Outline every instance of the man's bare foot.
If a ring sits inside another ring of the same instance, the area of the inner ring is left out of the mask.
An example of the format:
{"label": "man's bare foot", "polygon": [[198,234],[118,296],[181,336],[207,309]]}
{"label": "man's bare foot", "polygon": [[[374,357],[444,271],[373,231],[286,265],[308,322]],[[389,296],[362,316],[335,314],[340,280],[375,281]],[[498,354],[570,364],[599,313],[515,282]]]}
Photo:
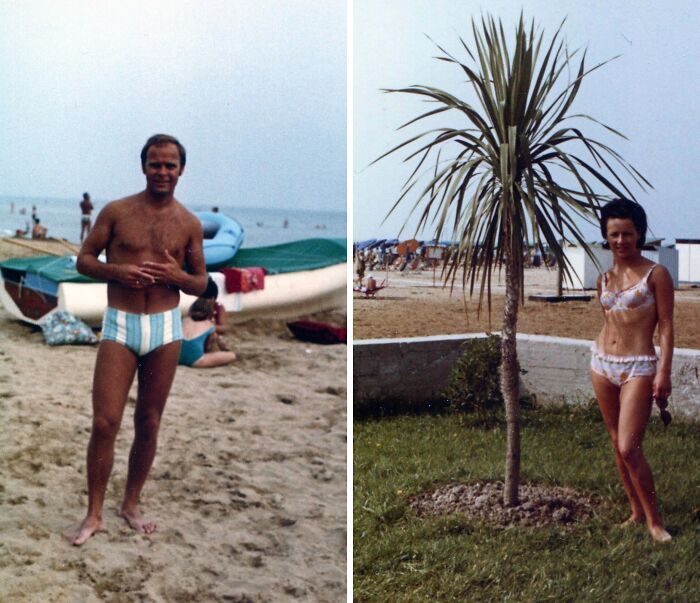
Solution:
{"label": "man's bare foot", "polygon": [[672,536],[667,532],[663,526],[650,526],[648,529],[653,539],[661,543],[666,543],[671,542]]}
{"label": "man's bare foot", "polygon": [[88,540],[94,533],[106,531],[104,524],[102,519],[88,516],[75,528],[64,533],[64,535],[72,545],[79,546]]}
{"label": "man's bare foot", "polygon": [[632,514],[628,519],[621,523],[618,527],[622,528],[635,527],[645,523],[645,516],[639,516]]}
{"label": "man's bare foot", "polygon": [[147,534],[153,533],[156,529],[156,525],[154,521],[145,518],[137,508],[129,510],[123,508],[119,513],[121,517],[123,517],[134,530],[140,533]]}

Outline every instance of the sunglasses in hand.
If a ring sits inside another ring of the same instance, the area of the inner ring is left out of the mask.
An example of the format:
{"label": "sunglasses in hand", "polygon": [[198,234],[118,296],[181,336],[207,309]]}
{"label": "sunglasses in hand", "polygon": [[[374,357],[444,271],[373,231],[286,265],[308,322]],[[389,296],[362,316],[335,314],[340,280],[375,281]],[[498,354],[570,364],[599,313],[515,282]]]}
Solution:
{"label": "sunglasses in hand", "polygon": [[665,428],[672,422],[672,417],[670,413],[667,409],[668,405],[668,399],[664,398],[656,398],[655,401],[660,411],[660,416]]}

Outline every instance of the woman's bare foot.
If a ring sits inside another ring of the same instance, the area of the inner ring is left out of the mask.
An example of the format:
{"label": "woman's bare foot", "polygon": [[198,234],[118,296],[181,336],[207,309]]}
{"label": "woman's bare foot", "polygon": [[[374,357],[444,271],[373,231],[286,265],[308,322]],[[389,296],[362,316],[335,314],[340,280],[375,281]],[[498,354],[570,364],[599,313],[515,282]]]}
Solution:
{"label": "woman's bare foot", "polygon": [[156,529],[156,525],[154,521],[145,518],[137,508],[128,510],[123,508],[119,513],[121,517],[123,517],[134,530],[140,533],[147,534],[153,533]]}
{"label": "woman's bare foot", "polygon": [[95,533],[103,531],[106,531],[102,518],[99,518],[88,516],[75,528],[64,533],[64,535],[73,546],[80,546],[85,542]]}
{"label": "woman's bare foot", "polygon": [[636,515],[633,513],[628,519],[621,523],[618,527],[622,528],[635,527],[645,523],[645,517]]}
{"label": "woman's bare foot", "polygon": [[667,532],[663,526],[650,526],[648,529],[653,539],[661,543],[667,543],[672,540],[672,536]]}

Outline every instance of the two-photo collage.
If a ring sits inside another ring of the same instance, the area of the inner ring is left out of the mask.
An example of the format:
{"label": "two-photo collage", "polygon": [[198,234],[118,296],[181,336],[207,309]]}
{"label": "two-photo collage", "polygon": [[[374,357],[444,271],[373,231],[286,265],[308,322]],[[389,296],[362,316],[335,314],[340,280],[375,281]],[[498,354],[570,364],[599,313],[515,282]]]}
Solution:
{"label": "two-photo collage", "polygon": [[700,601],[700,519],[697,459],[700,454],[700,271],[700,221],[690,192],[700,149],[696,141],[698,62],[691,57],[700,9],[688,0],[662,6],[649,2],[350,0],[48,1],[0,2],[0,113],[4,131],[0,180],[0,603],[302,602],[335,603]]}

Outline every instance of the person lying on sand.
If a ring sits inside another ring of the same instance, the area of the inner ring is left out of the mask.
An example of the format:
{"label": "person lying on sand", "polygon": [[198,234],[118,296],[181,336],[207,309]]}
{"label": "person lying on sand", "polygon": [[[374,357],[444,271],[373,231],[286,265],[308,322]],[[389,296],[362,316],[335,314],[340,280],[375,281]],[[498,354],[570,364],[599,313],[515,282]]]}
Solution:
{"label": "person lying on sand", "polygon": [[[78,527],[67,535],[73,545],[82,545],[93,533],[105,529],[102,512],[106,489],[112,467],[115,442],[131,385],[137,372],[139,385],[134,417],[135,435],[129,458],[127,481],[120,514],[135,531],[146,534],[155,531],[155,523],[142,515],[138,507],[139,497],[154,459],[160,422],[177,366],[182,336],[182,326],[179,305],[180,291],[197,296],[206,289],[207,279],[202,243],[203,235],[200,221],[174,198],[174,191],[185,166],[185,150],[175,138],[160,134],[149,138],[141,152],[142,170],[146,178],[146,189],[140,193],[109,203],[99,214],[78,255],[77,270],[84,275],[108,281],[108,306],[103,319],[102,338],[97,354],[93,383],[93,422],[87,453],[88,506],[86,517]],[[106,249],[107,263],[101,262],[97,257]],[[181,267],[186,263],[188,272]]]}
{"label": "person lying on sand", "polygon": [[179,364],[197,368],[211,368],[232,363],[236,358],[235,353],[227,350],[219,336],[227,330],[225,310],[215,301],[218,294],[218,288],[215,282],[209,277],[207,289],[192,305],[183,321],[183,340],[179,360]]}

